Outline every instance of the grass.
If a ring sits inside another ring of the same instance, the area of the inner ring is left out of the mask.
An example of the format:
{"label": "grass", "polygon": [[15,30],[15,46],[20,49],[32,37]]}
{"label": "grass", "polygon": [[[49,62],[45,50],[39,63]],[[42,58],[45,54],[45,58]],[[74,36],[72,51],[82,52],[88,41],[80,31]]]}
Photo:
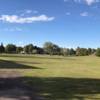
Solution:
{"label": "grass", "polygon": [[[4,88],[10,87],[10,89],[12,85],[13,89],[15,86],[22,87],[23,87],[30,91],[31,97],[32,100],[100,100],[100,58],[98,57],[93,56],[75,57],[64,57],[60,56],[32,55],[6,55],[2,54],[4,55],[0,55],[0,80],[2,84],[0,86]],[[8,78],[4,79],[1,77],[4,75],[9,76]],[[17,76],[17,74],[19,74],[18,77]],[[16,77],[12,77],[15,75]]]}

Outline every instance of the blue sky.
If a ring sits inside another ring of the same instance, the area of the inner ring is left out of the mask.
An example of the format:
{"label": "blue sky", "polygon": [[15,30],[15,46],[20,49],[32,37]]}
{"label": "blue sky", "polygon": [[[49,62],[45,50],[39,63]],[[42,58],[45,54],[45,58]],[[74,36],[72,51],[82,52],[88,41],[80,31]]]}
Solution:
{"label": "blue sky", "polygon": [[6,44],[11,43],[18,45],[24,45],[29,43],[33,43],[33,44],[38,46],[42,46],[44,42],[49,41],[50,41],[57,44],[62,47],[71,47],[76,48],[77,46],[84,47],[93,47],[95,48],[100,47],[100,1],[98,0],[0,0],[0,42],[3,42],[6,46]]}

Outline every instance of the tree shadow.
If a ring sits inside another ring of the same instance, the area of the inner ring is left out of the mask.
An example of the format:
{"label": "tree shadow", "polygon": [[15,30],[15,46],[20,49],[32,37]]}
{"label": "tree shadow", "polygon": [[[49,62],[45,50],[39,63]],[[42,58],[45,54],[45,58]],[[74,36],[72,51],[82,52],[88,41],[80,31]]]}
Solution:
{"label": "tree shadow", "polygon": [[[35,66],[29,66],[29,65],[20,64],[23,63],[24,63],[19,61],[20,62],[8,61],[8,60],[0,60],[0,69],[42,69],[38,67],[35,67]],[[32,63],[32,64],[38,64],[38,63]],[[24,62],[25,63],[25,62]],[[27,62],[26,62],[27,63]]]}
{"label": "tree shadow", "polygon": [[[0,97],[4,97],[17,98],[19,100],[87,100],[85,99],[94,100],[100,100],[100,96],[98,97],[94,96],[100,94],[100,79],[96,79],[82,78],[64,78],[60,77],[50,78],[51,77],[47,78],[31,77],[18,77],[16,78],[0,78],[0,92]],[[6,91],[10,89],[10,90],[18,88],[20,92],[21,90],[25,91],[16,95],[16,92],[15,94],[11,92],[6,93],[4,90]],[[26,99],[22,99],[23,96],[27,96],[30,98]],[[2,92],[3,90],[3,93],[1,93]]]}

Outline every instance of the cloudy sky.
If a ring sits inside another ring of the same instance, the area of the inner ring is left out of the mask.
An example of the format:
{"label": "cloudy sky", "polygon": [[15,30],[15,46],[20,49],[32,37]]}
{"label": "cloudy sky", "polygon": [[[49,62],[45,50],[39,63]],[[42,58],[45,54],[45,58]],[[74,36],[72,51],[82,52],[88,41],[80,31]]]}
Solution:
{"label": "cloudy sky", "polygon": [[25,44],[32,43],[39,46],[42,46],[44,42],[49,41],[53,42],[63,47],[72,47],[74,48],[78,46],[83,47],[96,47],[94,48],[100,47],[100,0],[0,0],[0,42],[3,42],[4,44],[13,43],[19,45],[23,45]]}

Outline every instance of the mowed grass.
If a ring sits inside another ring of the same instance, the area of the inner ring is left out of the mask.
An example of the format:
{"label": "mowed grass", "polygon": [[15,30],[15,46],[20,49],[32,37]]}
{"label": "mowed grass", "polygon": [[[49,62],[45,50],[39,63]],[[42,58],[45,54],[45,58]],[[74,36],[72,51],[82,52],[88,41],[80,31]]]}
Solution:
{"label": "mowed grass", "polygon": [[[25,55],[27,56],[23,55],[21,56],[19,55],[2,55],[4,56],[0,56],[1,61],[2,60],[16,62],[14,63],[26,65],[32,67],[33,67],[28,73],[27,69],[24,74],[23,72],[23,75],[28,76],[45,77],[64,77],[81,78],[100,78],[100,58],[98,57],[93,56],[75,57],[70,57],[54,56],[43,56],[39,55],[33,56]],[[16,69],[20,69],[21,66],[16,67],[15,70]],[[12,65],[12,68],[14,68],[15,66]],[[35,66],[36,68],[35,70],[34,68]]]}
{"label": "mowed grass", "polygon": [[[32,89],[31,92],[35,99],[32,100],[100,100],[100,58],[98,57],[93,56],[75,57],[69,57],[55,56],[37,55],[0,55],[0,71],[1,73],[5,71],[10,73],[12,71],[16,71],[15,75],[16,73],[20,74],[18,78],[15,78],[16,81],[17,79],[19,83],[19,79],[22,84],[27,86]],[[13,77],[14,73],[11,73],[12,75]]]}

